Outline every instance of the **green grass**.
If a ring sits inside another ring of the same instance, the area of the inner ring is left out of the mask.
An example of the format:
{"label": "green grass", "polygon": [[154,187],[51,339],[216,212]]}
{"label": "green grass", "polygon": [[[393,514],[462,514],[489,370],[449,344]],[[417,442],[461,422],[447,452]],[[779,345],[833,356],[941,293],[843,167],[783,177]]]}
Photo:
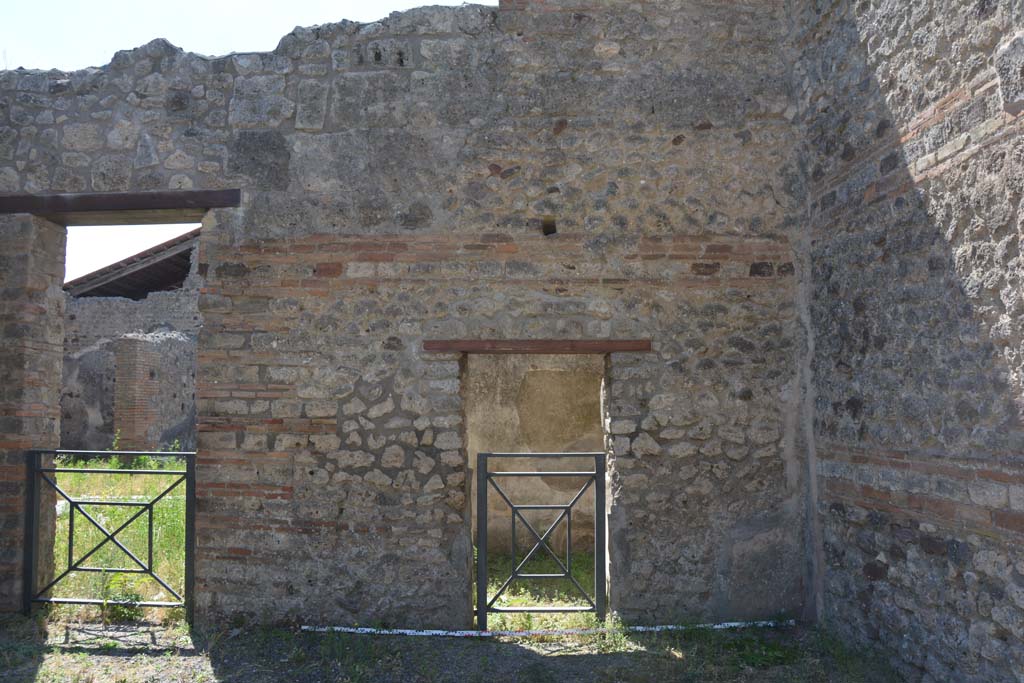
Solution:
{"label": "green grass", "polygon": [[[550,640],[571,643],[573,647],[601,654],[640,652],[657,652],[669,659],[681,659],[701,663],[713,660],[717,669],[729,671],[783,667],[797,663],[803,655],[800,649],[771,630],[720,631],[704,629],[646,634],[629,633],[615,617],[611,615],[602,625],[593,613],[527,613],[495,614],[488,614],[488,629],[493,630],[539,630],[608,628],[606,632],[588,635],[555,637]],[[555,606],[588,604],[568,579],[529,579],[513,581],[495,604],[499,606]],[[493,598],[511,572],[511,556],[491,553],[488,559],[488,595]],[[572,576],[593,596],[593,553],[573,552]],[[522,571],[533,573],[557,573],[562,570],[548,554],[536,556]],[[832,657],[839,660],[843,649],[836,642],[815,643],[821,648],[833,647]]]}
{"label": "green grass", "polygon": [[[552,606],[587,606],[587,601],[568,578],[552,579],[515,579],[495,603],[496,607]],[[593,613],[556,613],[552,614],[530,613],[490,613],[488,617],[488,628],[492,630],[535,630],[581,628],[593,628],[600,625]],[[510,555],[492,553],[488,557],[488,593],[489,599],[495,596],[512,571],[512,559]],[[571,575],[592,598],[594,593],[593,553],[572,552]],[[561,568],[545,551],[539,550],[523,568],[520,572],[540,574],[561,573]],[[517,559],[517,564],[523,560],[521,554]]]}
{"label": "green grass", "polygon": [[682,632],[629,633],[617,628],[607,635],[565,638],[501,638],[484,641],[460,638],[419,638],[302,632],[295,629],[254,625],[246,628],[188,629],[180,622],[169,626],[145,624],[130,627],[48,622],[41,616],[0,615],[0,680],[22,683],[125,681],[133,683],[160,681],[245,681],[249,683],[274,683],[285,680],[392,683],[523,683],[529,681],[592,681],[596,683],[659,683],[669,681],[701,683],[894,683],[900,679],[887,667],[885,653],[851,647],[848,641],[820,629],[804,627],[731,631],[695,629]]}
{"label": "green grass", "polygon": [[[68,567],[68,550],[69,526],[74,525],[73,560],[77,561],[104,540],[104,534],[83,514],[82,509],[109,531],[114,531],[142,508],[84,503],[71,520],[71,506],[58,494],[54,547],[54,567],[58,575]],[[185,538],[185,485],[183,481],[153,507],[153,570],[172,588],[183,595]],[[56,484],[76,501],[146,502],[156,497],[181,475],[139,475],[61,472],[56,474]],[[175,601],[174,596],[147,574],[72,571],[52,589],[51,597],[146,601]],[[62,605],[53,607],[52,614],[57,618],[102,619],[106,621],[134,621],[144,616],[142,608],[107,605],[103,607]],[[144,563],[149,561],[148,514],[144,513],[116,535],[116,539]],[[128,568],[139,567],[119,548],[109,541],[84,561],[84,566]],[[184,460],[179,458],[154,458],[142,456],[131,465],[137,469],[184,470]],[[122,466],[117,456],[109,458],[59,463],[63,467],[86,469],[110,469]],[[145,616],[160,618],[180,618],[179,610],[145,610]]]}

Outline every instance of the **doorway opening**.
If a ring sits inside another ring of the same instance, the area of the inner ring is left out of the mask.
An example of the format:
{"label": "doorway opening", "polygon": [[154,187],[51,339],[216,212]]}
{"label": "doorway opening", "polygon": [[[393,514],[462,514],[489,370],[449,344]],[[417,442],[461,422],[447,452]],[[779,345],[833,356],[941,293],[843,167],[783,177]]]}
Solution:
{"label": "doorway opening", "polygon": [[197,273],[198,223],[160,225],[68,226],[66,274],[64,285],[66,296],[64,356],[61,397],[61,447],[76,450],[194,450],[196,443],[195,371],[198,336],[201,324],[198,303],[201,280]]}
{"label": "doorway opening", "polygon": [[[40,602],[57,609],[100,610],[107,619],[110,607],[136,618],[146,607],[180,609],[188,619],[193,604],[195,453],[183,451],[188,437],[148,429],[118,429],[115,422],[110,433],[91,443],[63,433],[64,443],[56,442],[54,430],[34,429],[35,447],[28,450],[20,579],[25,614]],[[30,214],[42,257],[39,281],[45,284],[48,317],[37,326],[47,342],[34,348],[37,366],[47,369],[39,393],[42,408],[68,419],[67,384],[60,378],[66,355],[86,336],[106,332],[118,337],[113,353],[113,371],[100,360],[75,369],[79,380],[92,374],[99,391],[117,395],[116,386],[134,386],[139,390],[124,401],[124,415],[145,426],[166,407],[186,410],[172,388],[169,402],[160,380],[169,367],[182,367],[194,385],[196,351],[178,353],[178,362],[166,362],[141,335],[168,331],[149,324],[135,305],[195,281],[196,299],[191,324],[199,328],[196,250],[198,234],[188,235],[211,209],[240,206],[240,190],[218,190],[6,195],[0,198],[0,214]],[[86,249],[99,252],[105,261],[63,285],[68,226],[86,226]],[[111,255],[147,226],[185,224],[127,254]],[[103,409],[88,405],[81,411],[102,425]],[[116,237],[105,241],[97,238],[104,226],[115,226]],[[89,302],[93,314],[84,316],[74,302]],[[181,425],[195,424],[195,410]],[[83,353],[102,343],[98,340],[81,349]],[[173,578],[165,566],[164,557],[175,569]],[[186,398],[194,402],[194,389]]]}
{"label": "doorway opening", "polygon": [[[572,475],[528,476],[532,472],[594,473],[597,453],[603,465],[605,446],[602,394],[607,356],[600,354],[467,354],[465,367],[464,392],[473,542],[486,542],[486,563],[480,547],[476,548],[477,567],[474,594],[478,609],[483,595],[492,611],[490,619],[478,612],[478,628],[482,619],[491,630],[519,630],[593,625],[599,593],[603,597],[606,553],[605,511],[596,489],[605,482],[583,474]],[[555,457],[488,457],[486,473],[493,473],[484,498],[480,498],[479,454],[524,454],[587,453],[591,455]],[[486,575],[486,592],[480,592],[480,577]],[[486,514],[481,514],[481,500],[486,501]],[[478,527],[484,519],[486,534]]]}
{"label": "doorway opening", "polygon": [[[62,617],[133,620],[144,616],[163,619],[186,605],[187,500],[197,438],[196,377],[198,337],[201,324],[198,307],[201,279],[196,272],[200,224],[190,223],[119,225],[72,225],[67,228],[65,272],[64,350],[61,387],[61,448],[37,454],[36,505],[53,496],[53,549],[43,555],[53,559],[54,572],[39,583],[38,600],[49,600]],[[40,509],[40,519],[50,516]]]}

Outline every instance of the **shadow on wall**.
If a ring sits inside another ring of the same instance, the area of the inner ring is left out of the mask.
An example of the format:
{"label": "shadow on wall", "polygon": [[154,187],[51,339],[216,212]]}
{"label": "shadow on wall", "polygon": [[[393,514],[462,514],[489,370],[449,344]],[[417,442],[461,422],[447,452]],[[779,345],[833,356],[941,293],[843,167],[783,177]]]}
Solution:
{"label": "shadow on wall", "polygon": [[61,391],[61,444],[63,448],[86,450],[105,450],[120,442],[121,449],[173,448],[181,450],[194,450],[196,442],[195,374],[197,345],[197,335],[173,331],[160,331],[151,333],[131,332],[126,334],[114,333],[82,348],[74,348],[75,340],[66,340]]}
{"label": "shadow on wall", "polygon": [[114,422],[115,356],[113,343],[100,343],[79,351],[66,352],[62,368],[61,405],[61,447],[83,450],[100,450],[109,449],[114,441]]}
{"label": "shadow on wall", "polygon": [[1002,3],[986,1],[947,7],[937,2],[873,4],[837,2],[821,12],[810,9],[796,75],[807,123],[811,278],[807,284],[815,338],[814,389],[827,623],[851,635],[898,649],[901,670],[908,680],[1019,680],[1024,667],[1024,484],[1022,388],[1021,196],[1024,186],[1022,122],[1008,112],[1024,81],[1021,40],[995,58],[997,43],[1020,20]]}

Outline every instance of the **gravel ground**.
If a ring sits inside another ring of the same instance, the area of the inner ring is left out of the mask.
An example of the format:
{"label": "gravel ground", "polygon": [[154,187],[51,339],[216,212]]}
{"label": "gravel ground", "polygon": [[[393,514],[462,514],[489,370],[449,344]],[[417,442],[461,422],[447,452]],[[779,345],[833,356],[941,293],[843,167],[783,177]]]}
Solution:
{"label": "gravel ground", "polygon": [[899,680],[874,656],[850,650],[818,630],[798,628],[731,632],[696,632],[638,636],[616,632],[607,635],[554,640],[520,639],[488,640],[311,634],[283,628],[230,628],[206,633],[192,632],[182,626],[51,623],[5,616],[0,619],[0,681],[98,683],[242,681],[246,683],[317,682],[431,683],[435,682],[542,683],[637,683],[647,681],[757,683],[776,682],[895,683]]}

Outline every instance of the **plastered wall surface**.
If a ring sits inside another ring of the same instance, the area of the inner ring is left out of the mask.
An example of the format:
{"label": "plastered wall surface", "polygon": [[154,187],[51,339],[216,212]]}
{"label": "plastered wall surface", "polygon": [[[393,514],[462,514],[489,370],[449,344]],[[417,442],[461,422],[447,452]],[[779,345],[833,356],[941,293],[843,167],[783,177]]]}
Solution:
{"label": "plastered wall surface", "polygon": [[[601,395],[606,362],[605,355],[495,355],[469,354],[463,378],[469,470],[469,499],[471,503],[473,539],[477,537],[476,458],[479,453],[547,453],[604,451],[605,439]],[[576,478],[504,478],[497,483],[514,504],[564,504],[571,501],[585,482]],[[488,492],[488,547],[492,552],[507,555],[512,551],[512,510],[494,489]],[[593,458],[536,459],[492,459],[488,471],[592,471],[594,464]],[[594,496],[592,488],[580,497],[572,512],[572,549],[594,552]],[[521,513],[541,534],[554,522],[554,513],[528,510]],[[519,558],[531,549],[536,540],[521,526],[515,539]],[[564,521],[551,533],[551,546],[563,553],[568,541]]]}

